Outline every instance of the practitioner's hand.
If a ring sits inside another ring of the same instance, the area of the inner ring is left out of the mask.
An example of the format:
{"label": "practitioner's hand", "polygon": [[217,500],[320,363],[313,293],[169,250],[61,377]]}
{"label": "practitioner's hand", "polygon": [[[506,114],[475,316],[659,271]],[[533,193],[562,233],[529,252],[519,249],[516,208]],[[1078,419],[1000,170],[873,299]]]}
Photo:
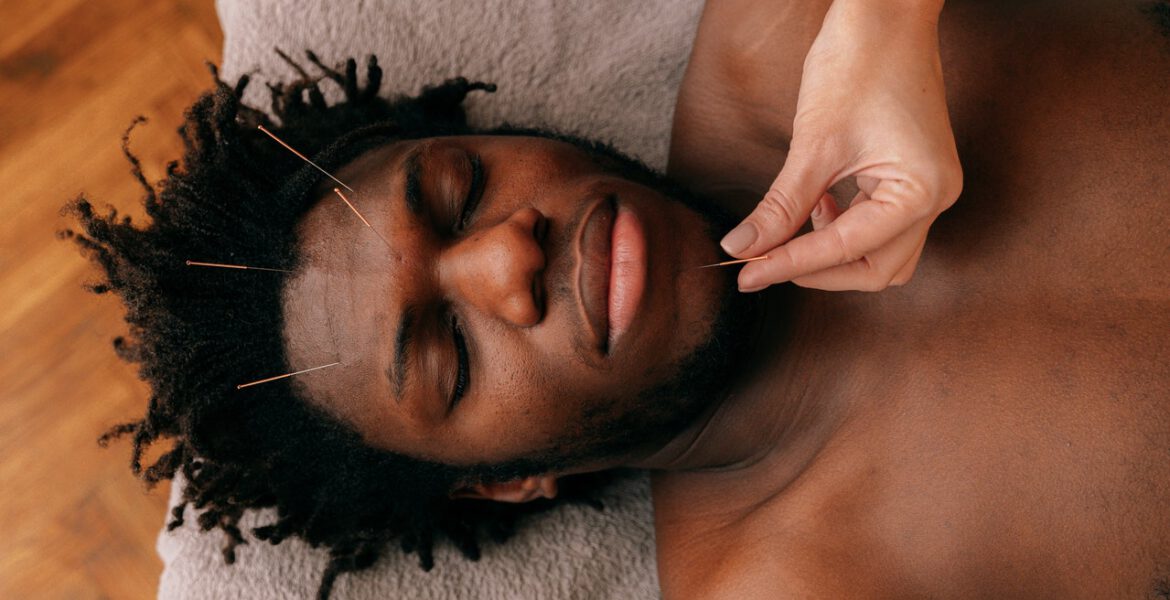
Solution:
{"label": "practitioner's hand", "polygon": [[[936,29],[941,0],[835,0],[805,60],[790,151],[781,172],[762,201],[744,221],[721,241],[725,251],[739,259],[768,253],[770,259],[748,263],[737,278],[741,291],[753,291],[784,281],[827,290],[879,290],[911,280],[930,226],[938,215],[953,204],[962,189],[962,174],[948,117]],[[860,191],[842,213],[826,190],[847,177],[855,177]],[[814,230],[791,240],[810,214]]]}

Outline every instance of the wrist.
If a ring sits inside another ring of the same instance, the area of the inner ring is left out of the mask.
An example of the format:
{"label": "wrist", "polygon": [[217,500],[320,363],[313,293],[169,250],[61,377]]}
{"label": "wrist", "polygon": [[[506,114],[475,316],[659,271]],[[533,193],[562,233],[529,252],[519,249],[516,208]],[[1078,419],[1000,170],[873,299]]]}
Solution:
{"label": "wrist", "polygon": [[855,45],[867,47],[875,43],[910,48],[937,47],[938,25],[943,0],[834,0],[825,17],[819,37],[824,37],[830,45]]}

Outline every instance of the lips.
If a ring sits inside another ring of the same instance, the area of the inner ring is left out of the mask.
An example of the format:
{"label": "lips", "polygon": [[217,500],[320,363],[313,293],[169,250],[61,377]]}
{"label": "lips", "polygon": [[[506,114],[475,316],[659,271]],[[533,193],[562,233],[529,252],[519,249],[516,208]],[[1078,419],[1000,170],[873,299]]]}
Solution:
{"label": "lips", "polygon": [[609,297],[613,227],[616,217],[616,199],[611,196],[597,202],[588,212],[578,242],[578,288],[580,304],[592,335],[593,346],[603,353],[608,352],[609,340]]}
{"label": "lips", "polygon": [[603,354],[609,354],[619,343],[622,337],[631,327],[645,290],[647,269],[646,238],[642,224],[633,210],[611,196],[596,203],[586,215],[578,241],[578,270],[577,274],[580,305],[592,337],[593,346]]}
{"label": "lips", "polygon": [[642,224],[632,209],[625,205],[618,205],[611,236],[611,264],[609,282],[608,313],[609,327],[608,347],[612,349],[618,345],[622,337],[629,329],[633,322],[646,286],[647,263],[646,238]]}

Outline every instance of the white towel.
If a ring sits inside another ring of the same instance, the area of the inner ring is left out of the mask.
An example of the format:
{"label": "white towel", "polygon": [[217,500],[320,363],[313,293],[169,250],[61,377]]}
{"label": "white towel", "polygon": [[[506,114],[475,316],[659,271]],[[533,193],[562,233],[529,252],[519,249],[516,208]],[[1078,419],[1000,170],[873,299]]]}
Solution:
{"label": "white towel", "polygon": [[[413,94],[426,86],[457,75],[498,84],[496,94],[473,93],[468,102],[471,123],[480,127],[501,124],[544,127],[606,141],[658,169],[665,168],[674,103],[702,6],[702,0],[601,0],[593,2],[558,0],[396,0],[298,3],[291,0],[218,0],[217,6],[225,37],[222,77],[229,82],[245,72],[256,78],[245,99],[254,106],[267,107],[263,82],[292,80],[296,74],[273,53],[275,46],[297,59],[311,48],[327,63],[376,54],[385,72],[381,95]],[[408,598],[571,599],[659,597],[648,477],[641,475],[618,483],[602,496],[606,511],[569,505],[529,519],[512,539],[500,545],[485,541],[481,560],[472,563],[444,541],[435,548],[435,567],[429,574],[418,568],[416,555],[406,556],[392,546],[371,570],[339,576],[332,597],[338,599]],[[156,547],[165,564],[158,595],[165,600],[225,598],[285,599],[314,597],[328,554],[291,537],[276,547],[251,537],[250,528],[275,521],[274,511],[249,512],[240,522],[249,544],[238,547],[236,564],[225,566],[220,551],[224,538],[221,532],[200,533],[190,507],[183,528],[160,533]],[[171,506],[176,505],[183,482],[178,476],[171,489]]]}

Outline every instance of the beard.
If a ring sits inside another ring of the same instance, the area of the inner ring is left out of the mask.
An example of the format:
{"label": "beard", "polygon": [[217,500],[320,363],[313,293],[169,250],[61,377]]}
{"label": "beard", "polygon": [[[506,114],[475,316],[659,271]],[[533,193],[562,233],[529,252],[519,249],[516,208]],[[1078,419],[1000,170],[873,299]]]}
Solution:
{"label": "beard", "polygon": [[[673,366],[669,379],[636,393],[636,400],[631,402],[628,397],[601,402],[586,409],[577,421],[578,427],[572,436],[561,439],[554,445],[522,462],[529,474],[564,471],[585,465],[618,461],[641,449],[663,445],[694,423],[707,409],[721,400],[736,377],[735,368],[752,342],[751,327],[762,311],[762,296],[738,293],[736,285],[736,269],[719,270],[720,294],[714,306],[712,323],[707,338]],[[666,197],[684,205],[704,219],[708,236],[714,244],[739,221],[713,202],[663,178],[645,184],[651,185]]]}
{"label": "beard", "polygon": [[571,439],[566,439],[540,457],[539,462],[544,462],[543,472],[563,470],[583,465],[628,457],[639,449],[662,446],[690,426],[709,408],[721,400],[735,377],[735,366],[746,348],[755,307],[752,297],[737,293],[733,288],[722,295],[708,338],[677,364],[670,379],[639,393],[635,402],[615,401],[592,408],[583,415],[580,433]]}

